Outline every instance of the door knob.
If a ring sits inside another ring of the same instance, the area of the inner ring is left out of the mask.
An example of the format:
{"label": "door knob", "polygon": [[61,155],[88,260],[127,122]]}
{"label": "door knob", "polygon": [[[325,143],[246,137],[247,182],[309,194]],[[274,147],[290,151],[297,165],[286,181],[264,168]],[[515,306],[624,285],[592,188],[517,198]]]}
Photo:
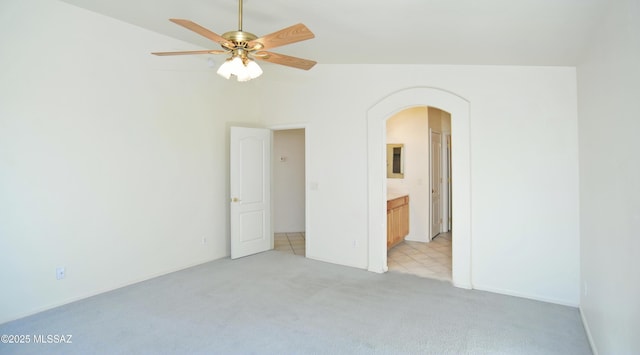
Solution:
{"label": "door knob", "polygon": [[235,197],[233,199],[232,197],[232,202],[240,202],[240,199]]}

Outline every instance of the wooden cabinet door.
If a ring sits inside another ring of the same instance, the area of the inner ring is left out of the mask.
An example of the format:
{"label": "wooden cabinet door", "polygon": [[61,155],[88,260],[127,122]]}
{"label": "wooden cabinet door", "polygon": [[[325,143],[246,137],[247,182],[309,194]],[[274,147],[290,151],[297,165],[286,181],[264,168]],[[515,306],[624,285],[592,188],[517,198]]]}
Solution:
{"label": "wooden cabinet door", "polygon": [[406,204],[397,209],[398,211],[398,216],[399,234],[402,238],[408,235],[409,233],[409,206],[410,205]]}
{"label": "wooden cabinet door", "polygon": [[401,230],[400,226],[401,218],[400,208],[395,208],[391,210],[392,228],[392,245],[399,243],[403,236],[401,234]]}
{"label": "wooden cabinet door", "polygon": [[408,196],[398,198],[387,202],[387,249],[391,248],[402,241],[409,232],[409,211]]}
{"label": "wooden cabinet door", "polygon": [[393,243],[392,236],[392,230],[393,222],[391,210],[388,209],[387,212],[387,249],[389,249]]}

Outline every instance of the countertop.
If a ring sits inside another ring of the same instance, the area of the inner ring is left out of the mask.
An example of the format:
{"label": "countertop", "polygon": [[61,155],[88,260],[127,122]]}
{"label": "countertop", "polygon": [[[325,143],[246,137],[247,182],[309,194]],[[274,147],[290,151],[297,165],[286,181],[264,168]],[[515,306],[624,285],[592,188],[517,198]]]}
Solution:
{"label": "countertop", "polygon": [[387,201],[389,201],[398,198],[406,196],[408,196],[408,194],[407,193],[389,192],[387,194]]}

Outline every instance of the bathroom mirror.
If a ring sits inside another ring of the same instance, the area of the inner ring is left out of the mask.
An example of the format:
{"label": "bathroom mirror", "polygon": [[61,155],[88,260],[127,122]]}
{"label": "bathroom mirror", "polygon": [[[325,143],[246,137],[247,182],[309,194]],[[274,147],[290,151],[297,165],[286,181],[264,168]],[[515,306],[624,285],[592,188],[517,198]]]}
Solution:
{"label": "bathroom mirror", "polygon": [[404,178],[404,144],[387,144],[387,178]]}

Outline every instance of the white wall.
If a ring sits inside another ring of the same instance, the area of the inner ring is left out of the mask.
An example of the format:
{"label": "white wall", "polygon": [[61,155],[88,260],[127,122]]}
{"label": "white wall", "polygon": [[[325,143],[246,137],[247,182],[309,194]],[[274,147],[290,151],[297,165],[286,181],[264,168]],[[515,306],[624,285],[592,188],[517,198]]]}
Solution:
{"label": "white wall", "polygon": [[602,354],[635,354],[640,353],[640,266],[640,138],[640,108],[637,103],[640,96],[640,5],[637,1],[613,1],[612,11],[605,16],[593,39],[593,44],[578,69],[580,160],[581,265],[582,284],[581,310],[595,349]]}
{"label": "white wall", "polygon": [[[241,118],[222,110],[221,92],[237,90],[219,79],[206,65],[206,59],[193,57],[163,58],[148,55],[153,50],[191,49],[189,45],[57,1],[39,0],[3,0],[0,7],[0,200],[0,323],[113,288],[228,255],[227,189],[228,121]],[[56,282],[55,268],[66,266],[66,279]]]}
{"label": "white wall", "polygon": [[408,194],[410,198],[410,222],[409,235],[404,239],[424,242],[428,242],[429,224],[429,167],[428,124],[427,107],[414,107],[400,112],[387,120],[387,144],[404,144],[404,178],[387,178],[387,192],[394,194]]}
{"label": "white wall", "polygon": [[255,88],[261,98],[262,111],[278,113],[264,118],[266,124],[307,123],[306,137],[309,150],[307,158],[307,179],[311,187],[308,192],[307,257],[363,268],[367,267],[368,234],[367,145],[366,110],[386,96],[401,89],[419,86],[437,87],[459,95],[471,102],[472,240],[472,279],[476,288],[577,305],[579,297],[578,226],[578,194],[576,80],[574,68],[552,67],[435,66],[419,65],[319,65],[307,73],[270,65]]}
{"label": "white wall", "polygon": [[292,129],[290,130],[276,130],[273,135],[274,139],[273,148],[274,163],[273,176],[273,216],[275,233],[296,232],[305,231],[305,134],[304,129]]}

